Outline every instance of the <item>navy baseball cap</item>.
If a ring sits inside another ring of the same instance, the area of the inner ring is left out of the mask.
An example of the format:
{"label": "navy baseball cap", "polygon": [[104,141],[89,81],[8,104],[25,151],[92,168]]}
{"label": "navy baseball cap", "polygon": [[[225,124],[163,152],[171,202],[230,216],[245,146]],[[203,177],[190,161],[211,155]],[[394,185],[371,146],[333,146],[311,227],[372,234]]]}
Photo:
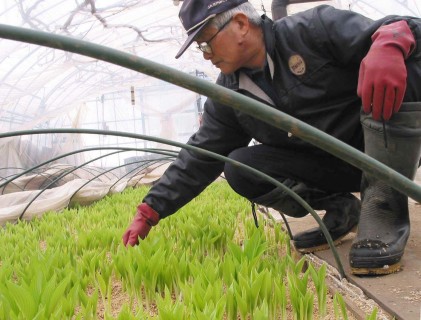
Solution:
{"label": "navy baseball cap", "polygon": [[179,17],[183,26],[187,33],[188,37],[187,39],[175,57],[178,59],[186,50],[191,44],[198,33],[206,26],[208,22],[218,14],[229,10],[239,5],[248,1],[249,0],[184,0],[179,13]]}

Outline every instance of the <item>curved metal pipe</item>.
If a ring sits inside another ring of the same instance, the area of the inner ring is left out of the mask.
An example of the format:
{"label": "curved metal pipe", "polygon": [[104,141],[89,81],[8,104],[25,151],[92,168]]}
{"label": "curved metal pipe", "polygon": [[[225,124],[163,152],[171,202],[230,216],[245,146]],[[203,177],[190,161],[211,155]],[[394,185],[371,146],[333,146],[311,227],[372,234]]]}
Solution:
{"label": "curved metal pipe", "polygon": [[228,89],[149,60],[111,48],[81,40],[55,34],[7,25],[0,24],[0,37],[7,39],[30,43],[80,54],[115,64],[166,81],[209,97],[222,104],[241,111],[273,126],[288,132],[330,153],[385,182],[401,192],[421,202],[421,188],[412,181],[380,162],[339,140],[289,115],[241,94]]}
{"label": "curved metal pipe", "polygon": [[126,152],[126,150],[121,150],[119,151],[114,152],[104,155],[100,156],[89,161],[79,166],[77,166],[67,171],[59,176],[50,183],[36,194],[36,196],[26,205],[21,214],[19,217],[20,221],[23,217],[26,211],[35,200],[46,190],[60,179],[78,169],[86,164],[100,159],[104,157],[122,152]]}
{"label": "curved metal pipe", "polygon": [[[0,188],[4,187],[11,182],[24,175],[33,171],[34,171],[39,168],[50,163],[73,154],[80,153],[85,151],[98,150],[102,148],[87,148],[85,149],[81,149],[61,155],[48,160],[28,169],[27,169],[16,175],[13,175],[12,178],[8,179],[4,182],[0,184]],[[3,188],[1,193],[2,195],[5,188]],[[114,151],[117,148],[113,148]],[[43,172],[39,172],[38,174],[39,174]]]}
{"label": "curved metal pipe", "polygon": [[67,172],[65,171],[71,169],[67,167],[68,168],[61,168],[54,174],[43,172],[41,172],[37,173],[26,182],[23,187],[23,190],[27,190],[26,187],[35,179],[39,177],[43,177],[45,179],[41,185],[39,185],[39,188],[43,188],[44,183],[50,181],[54,180],[54,182],[59,182],[53,178],[57,176],[57,174],[62,174],[59,172]]}
{"label": "curved metal pipe", "polygon": [[[134,162],[136,163],[143,162],[143,164],[131,170],[127,173],[118,179],[114,184],[110,186],[110,189],[116,185],[119,181],[133,172],[136,171],[136,173],[147,168],[152,165],[160,162],[165,161],[169,162],[168,159],[175,159],[175,156],[171,155],[170,156],[160,159],[149,160],[145,160]],[[164,154],[166,153],[160,152],[154,152],[160,154]],[[127,181],[129,182],[133,177],[133,176]]]}
{"label": "curved metal pipe", "polygon": [[[4,187],[5,186],[11,182],[22,176],[48,164],[55,161],[68,156],[88,151],[107,150],[117,150],[140,151],[149,151],[149,149],[141,148],[137,148],[115,147],[92,147],[90,148],[86,148],[77,150],[63,154],[48,160],[28,169],[27,169],[20,173],[16,175],[13,175],[12,178],[8,179],[4,182],[0,184],[0,188]],[[117,178],[117,175],[113,174],[116,178]],[[2,195],[4,193],[3,192],[4,188],[2,191]]]}
{"label": "curved metal pipe", "polygon": [[[51,187],[51,186],[62,178],[71,173],[72,173],[78,169],[82,168],[83,166],[87,164],[108,156],[122,152],[131,151],[135,148],[113,148],[116,149],[121,149],[121,150],[104,155],[100,156],[82,164],[78,166],[71,168],[68,170],[63,169],[64,173],[59,175],[59,176],[54,179],[46,186],[39,192],[36,195],[27,205],[19,217],[19,219],[22,219],[26,211],[30,206],[43,192]],[[79,188],[71,197],[69,201],[69,202],[76,192],[80,190],[82,188]],[[144,151],[147,149],[137,149],[140,151]],[[83,185],[84,186],[89,183],[92,179]],[[115,168],[111,169],[114,170]],[[128,165],[130,164],[125,164]]]}
{"label": "curved metal pipe", "polygon": [[[137,187],[138,183],[143,179],[141,177],[140,180],[139,178],[137,182],[136,182],[134,186]],[[157,167],[157,168],[162,166],[163,165],[168,163],[166,162],[164,163],[163,163],[158,166]],[[128,181],[130,181],[135,175],[131,177]]]}
{"label": "curved metal pipe", "polygon": [[[94,177],[85,183],[76,190],[72,195],[69,200],[69,204],[70,203],[75,194],[92,181],[97,178],[104,174],[112,171],[119,168],[126,166],[131,165],[135,163],[141,162],[145,162],[145,160],[140,160],[142,161],[138,161],[125,164],[115,167],[105,171]],[[122,179],[129,174],[139,169],[139,167],[135,167],[137,168],[133,169],[126,174],[121,177],[113,184],[109,187],[109,190],[111,190],[114,185],[115,185]],[[154,160],[146,160],[149,161],[153,161],[158,162],[163,160],[156,159]],[[170,156],[173,157],[173,155]],[[166,153],[161,153],[164,154]],[[144,166],[147,167],[149,166]]]}
{"label": "curved metal pipe", "polygon": [[253,168],[242,163],[210,151],[203,149],[194,146],[173,141],[162,138],[126,132],[89,129],[61,128],[63,129],[46,129],[28,130],[0,133],[0,138],[27,135],[53,133],[60,133],[95,134],[117,136],[154,141],[162,144],[166,144],[189,150],[222,161],[227,162],[256,175],[279,187],[307,210],[313,217],[319,225],[331,249],[339,270],[341,277],[345,277],[345,273],[340,259],[328,230],[318,215],[308,203],[304,201],[301,197],[277,180]]}
{"label": "curved metal pipe", "polygon": [[[409,179],[383,164],[333,137],[287,114],[233,91],[157,63],[114,49],[88,42],[68,37],[8,25],[0,24],[0,37],[44,46],[80,54],[105,61],[158,78],[209,97],[222,104],[241,111],[273,126],[288,132],[306,141],[371,174],[421,203],[421,188]],[[342,276],[344,276],[342,265],[333,245],[330,235],[320,218],[309,205],[297,195],[274,179],[252,168],[238,162],[234,162],[237,166],[245,167],[281,188],[310,212],[320,226],[333,252]],[[203,152],[209,156],[218,158],[223,161],[229,161],[230,159],[190,146],[172,142],[167,144],[175,145],[198,152]],[[148,137],[153,141],[163,142],[163,139]],[[43,132],[43,130],[36,130],[26,134],[33,134],[37,132]],[[83,133],[94,133],[94,131],[85,129]],[[2,133],[0,137],[12,136]],[[76,131],[68,132],[65,133],[76,133]]]}

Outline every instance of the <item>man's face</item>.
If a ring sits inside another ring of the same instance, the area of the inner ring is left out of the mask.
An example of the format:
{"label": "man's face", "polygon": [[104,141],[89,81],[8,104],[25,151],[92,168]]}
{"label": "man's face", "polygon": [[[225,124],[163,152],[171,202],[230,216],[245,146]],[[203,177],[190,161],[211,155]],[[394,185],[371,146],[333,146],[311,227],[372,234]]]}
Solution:
{"label": "man's face", "polygon": [[222,73],[227,74],[232,73],[242,67],[246,66],[247,60],[245,56],[245,52],[240,44],[240,40],[241,34],[239,30],[240,26],[234,16],[226,25],[224,25],[220,30],[211,25],[204,29],[195,40],[198,44],[207,43],[211,48],[210,52],[203,52],[204,59],[211,61],[214,66],[220,69]]}

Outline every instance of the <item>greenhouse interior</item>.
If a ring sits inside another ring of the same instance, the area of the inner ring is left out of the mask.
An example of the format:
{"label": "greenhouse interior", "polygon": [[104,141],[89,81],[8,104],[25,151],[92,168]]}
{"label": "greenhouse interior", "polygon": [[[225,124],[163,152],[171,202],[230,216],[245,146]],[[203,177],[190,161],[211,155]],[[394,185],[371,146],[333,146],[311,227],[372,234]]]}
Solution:
{"label": "greenhouse interior", "polygon": [[[198,82],[202,87],[216,83],[220,71],[192,44],[179,59],[174,58],[187,37],[178,15],[184,0],[4,0],[0,2],[0,135],[0,216],[2,248],[0,252],[0,319],[391,319],[383,304],[366,297],[367,303],[357,313],[344,292],[328,287],[327,277],[341,278],[334,265],[312,263],[305,257],[297,257],[291,250],[287,232],[283,226],[286,221],[275,221],[266,208],[258,207],[260,228],[256,228],[249,202],[232,191],[222,176],[176,214],[162,221],[138,247],[126,248],[120,239],[135,214],[137,205],[175,159],[188,140],[200,127],[206,96],[190,83]],[[391,14],[421,17],[421,5],[418,0],[339,0],[325,1],[279,0],[286,17],[323,4],[360,13],[375,20]],[[259,13],[274,19],[274,0],[249,0]],[[421,289],[415,288],[412,296],[418,309],[421,305]],[[129,67],[131,57],[141,58],[136,66]],[[48,36],[58,41],[53,45],[49,45]],[[59,39],[76,40],[65,45]]]}

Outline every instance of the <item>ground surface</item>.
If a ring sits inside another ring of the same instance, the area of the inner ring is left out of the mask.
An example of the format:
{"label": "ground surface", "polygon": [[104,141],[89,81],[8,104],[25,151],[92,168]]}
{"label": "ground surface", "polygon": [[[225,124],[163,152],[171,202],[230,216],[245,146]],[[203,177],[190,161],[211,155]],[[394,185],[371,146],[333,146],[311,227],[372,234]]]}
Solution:
{"label": "ground surface", "polygon": [[[411,223],[411,234],[402,261],[402,270],[396,273],[384,276],[372,277],[361,277],[351,275],[348,260],[348,254],[351,243],[355,234],[351,234],[343,240],[342,244],[337,247],[346,275],[346,279],[352,287],[353,285],[362,290],[362,293],[366,296],[368,300],[372,299],[376,303],[383,309],[386,315],[384,318],[393,318],[407,320],[421,320],[421,205],[410,199],[409,203]],[[311,216],[298,219],[288,218],[293,233],[305,230],[317,224]],[[336,263],[330,250],[327,250],[314,253],[315,258],[326,262],[335,267]],[[358,302],[350,308],[358,308],[360,303]]]}

